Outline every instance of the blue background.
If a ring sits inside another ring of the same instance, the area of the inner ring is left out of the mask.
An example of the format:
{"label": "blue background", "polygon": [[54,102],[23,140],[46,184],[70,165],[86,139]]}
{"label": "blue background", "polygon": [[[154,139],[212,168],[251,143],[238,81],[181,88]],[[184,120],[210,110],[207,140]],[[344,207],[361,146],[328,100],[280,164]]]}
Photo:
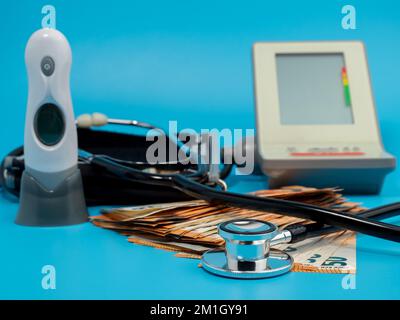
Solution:
{"label": "blue background", "polygon": [[[41,7],[48,3],[57,8],[57,26],[69,39],[73,52],[71,83],[75,113],[99,111],[117,118],[135,118],[165,126],[168,120],[179,120],[179,128],[254,128],[251,46],[256,41],[354,39],[366,41],[373,84],[384,144],[387,150],[400,157],[398,117],[400,56],[400,5],[395,1],[212,1],[208,0],[162,1],[43,1],[21,0],[3,2],[0,14],[0,101],[3,120],[0,128],[1,156],[22,143],[27,91],[27,84],[24,60],[24,48],[30,34],[41,26]],[[86,224],[78,226],[57,228],[28,228],[13,224],[18,204],[0,197],[0,298],[29,298],[46,299],[69,298],[130,298],[181,299],[196,298],[237,299],[319,299],[400,298],[400,249],[397,244],[365,236],[358,236],[356,290],[344,290],[341,285],[342,275],[293,273],[274,279],[255,281],[232,280],[211,276],[197,267],[197,261],[175,258],[171,253],[130,244],[120,235]],[[351,197],[369,207],[400,200],[399,169],[388,177],[381,195],[372,197]],[[244,192],[267,187],[262,177],[247,177],[240,181],[234,178],[229,181],[233,190]],[[357,30],[343,30],[341,26],[341,7],[346,4],[355,5],[357,12]],[[57,290],[41,289],[41,267],[48,264],[55,265],[57,272]],[[94,215],[99,209],[94,208],[90,210]]]}

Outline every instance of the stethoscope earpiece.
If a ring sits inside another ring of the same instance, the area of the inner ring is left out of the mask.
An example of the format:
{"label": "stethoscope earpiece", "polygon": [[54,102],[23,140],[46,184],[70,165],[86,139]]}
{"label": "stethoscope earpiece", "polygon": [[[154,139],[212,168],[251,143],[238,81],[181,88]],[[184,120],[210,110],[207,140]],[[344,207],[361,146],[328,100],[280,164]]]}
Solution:
{"label": "stethoscope earpiece", "polygon": [[76,122],[77,127],[81,128],[85,128],[98,127],[103,126],[107,124],[109,120],[107,116],[101,113],[95,112],[97,113],[89,114],[83,114],[78,117],[75,122]]}
{"label": "stethoscope earpiece", "polygon": [[271,242],[279,233],[277,227],[273,224],[257,220],[249,219],[243,219],[239,220],[234,220],[223,223],[219,226],[219,234],[225,241],[225,250],[210,250],[203,254],[202,259],[202,267],[209,272],[220,276],[243,279],[252,279],[267,278],[281,275],[290,271],[293,265],[293,260],[290,255],[282,251],[270,248]]}

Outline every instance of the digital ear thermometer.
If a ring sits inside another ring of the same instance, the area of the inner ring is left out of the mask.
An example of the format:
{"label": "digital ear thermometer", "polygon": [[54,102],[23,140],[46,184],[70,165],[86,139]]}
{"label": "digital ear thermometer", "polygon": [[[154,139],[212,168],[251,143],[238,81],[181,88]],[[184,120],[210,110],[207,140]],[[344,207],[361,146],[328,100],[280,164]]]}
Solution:
{"label": "digital ear thermometer", "polygon": [[276,188],[287,185],[302,185],[316,187],[342,187],[345,193],[373,194],[380,191],[385,175],[395,169],[395,158],[384,150],[381,140],[372,92],[364,45],[358,41],[340,42],[327,42],[298,42],[256,43],[253,50],[255,79],[257,140],[256,145],[257,154],[261,169],[269,178],[269,187]]}
{"label": "digital ear thermometer", "polygon": [[84,198],[81,175],[77,166],[78,156],[77,135],[71,99],[69,81],[72,56],[68,41],[62,33],[54,29],[47,28],[36,31],[30,38],[25,49],[25,59],[28,76],[29,88],[24,137],[25,168],[21,184],[21,199],[19,211],[16,222],[23,225],[35,225],[44,226],[77,224],[88,220],[88,216]]}

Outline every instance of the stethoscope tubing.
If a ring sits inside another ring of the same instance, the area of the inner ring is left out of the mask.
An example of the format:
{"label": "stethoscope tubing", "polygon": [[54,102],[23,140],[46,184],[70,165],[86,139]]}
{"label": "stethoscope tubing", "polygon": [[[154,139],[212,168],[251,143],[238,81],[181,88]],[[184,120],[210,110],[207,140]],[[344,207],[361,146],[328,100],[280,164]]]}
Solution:
{"label": "stethoscope tubing", "polygon": [[[312,205],[303,203],[285,200],[259,197],[245,194],[241,194],[225,191],[221,191],[197,182],[192,179],[181,174],[165,175],[149,173],[119,164],[109,159],[99,156],[93,156],[90,160],[93,165],[96,165],[122,178],[146,184],[172,187],[189,195],[197,199],[204,200],[209,202],[247,209],[269,212],[300,218],[314,221],[322,225],[328,225],[349,230],[392,241],[400,242],[400,227],[390,224],[370,219],[368,217],[374,215],[374,209],[368,211],[368,216],[354,215]],[[380,213],[383,210],[378,208]]]}
{"label": "stethoscope tubing", "polygon": [[[390,218],[399,215],[400,209],[400,202],[396,202],[378,207],[358,213],[356,216],[371,219],[378,219],[380,220]],[[312,224],[303,225],[303,228],[305,228],[304,234],[299,241],[305,238],[311,238],[326,235],[337,232],[343,230],[342,228],[334,226],[324,225],[317,223],[310,223]],[[297,242],[296,239],[293,239],[292,243]]]}

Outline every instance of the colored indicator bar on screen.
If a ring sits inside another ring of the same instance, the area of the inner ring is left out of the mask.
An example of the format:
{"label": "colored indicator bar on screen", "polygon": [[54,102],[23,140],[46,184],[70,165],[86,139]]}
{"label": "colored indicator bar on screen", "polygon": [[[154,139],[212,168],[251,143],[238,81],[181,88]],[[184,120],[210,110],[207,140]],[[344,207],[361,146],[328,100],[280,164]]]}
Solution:
{"label": "colored indicator bar on screen", "polygon": [[347,107],[351,107],[351,97],[349,85],[347,73],[346,67],[343,67],[342,70],[342,79],[343,89],[344,93],[345,103]]}

